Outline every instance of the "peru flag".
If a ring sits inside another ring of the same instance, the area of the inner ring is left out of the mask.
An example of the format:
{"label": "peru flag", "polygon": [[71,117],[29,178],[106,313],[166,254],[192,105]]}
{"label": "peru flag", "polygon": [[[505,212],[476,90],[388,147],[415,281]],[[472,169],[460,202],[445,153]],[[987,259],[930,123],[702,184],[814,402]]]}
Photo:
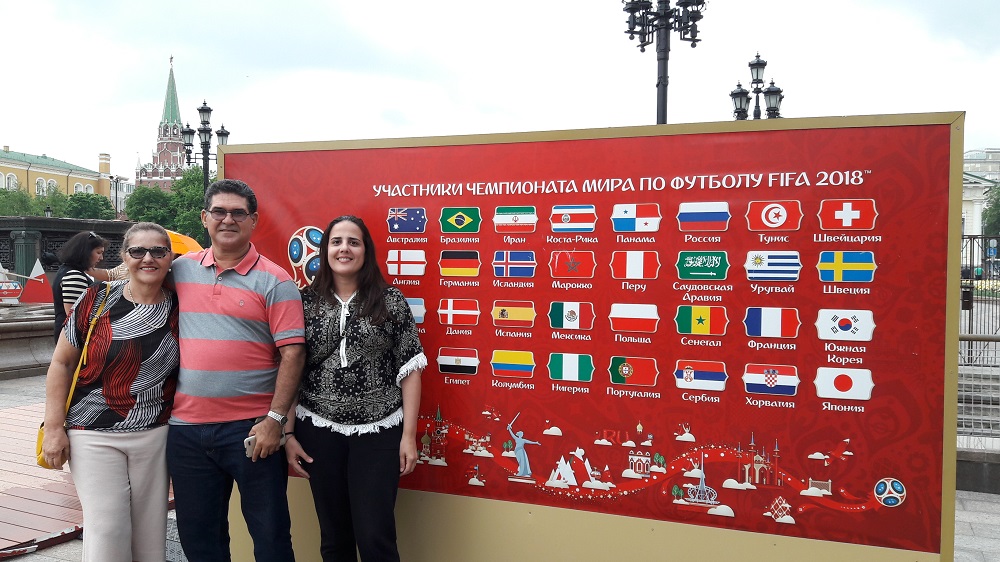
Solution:
{"label": "peru flag", "polygon": [[780,338],[796,338],[800,323],[797,308],[760,307],[748,307],[743,322],[746,328],[746,335],[753,337]]}
{"label": "peru flag", "polygon": [[552,278],[593,278],[596,267],[596,263],[595,256],[593,251],[553,251],[550,255],[550,259],[548,264]]}
{"label": "peru flag", "polygon": [[635,304],[613,303],[611,307],[610,320],[612,330],[622,332],[632,332],[655,333],[659,318],[656,304]]}
{"label": "peru flag", "polygon": [[614,251],[610,265],[613,278],[618,279],[657,279],[660,265],[657,251]]}
{"label": "peru flag", "polygon": [[875,222],[878,215],[874,199],[827,199],[821,201],[819,213],[820,227],[823,230],[874,230]]}
{"label": "peru flag", "polygon": [[794,231],[799,229],[803,215],[800,202],[796,200],[779,200],[775,201],[750,201],[746,217],[749,231]]}

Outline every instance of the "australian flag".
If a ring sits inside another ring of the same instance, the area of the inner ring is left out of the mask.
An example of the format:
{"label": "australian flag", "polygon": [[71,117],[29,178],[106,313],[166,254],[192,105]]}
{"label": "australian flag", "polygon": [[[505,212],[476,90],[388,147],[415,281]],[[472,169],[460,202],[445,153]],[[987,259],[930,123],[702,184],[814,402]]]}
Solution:
{"label": "australian flag", "polygon": [[389,231],[393,233],[424,233],[427,221],[424,208],[418,207],[413,208],[390,208],[388,212],[387,220]]}

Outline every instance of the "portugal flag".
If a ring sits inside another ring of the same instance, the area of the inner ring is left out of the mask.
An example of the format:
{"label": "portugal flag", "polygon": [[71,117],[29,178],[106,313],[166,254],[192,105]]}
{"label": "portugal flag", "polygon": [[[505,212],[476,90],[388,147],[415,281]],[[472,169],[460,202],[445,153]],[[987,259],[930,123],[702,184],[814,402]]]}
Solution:
{"label": "portugal flag", "polygon": [[612,356],[609,369],[612,384],[643,386],[655,386],[658,372],[655,358]]}

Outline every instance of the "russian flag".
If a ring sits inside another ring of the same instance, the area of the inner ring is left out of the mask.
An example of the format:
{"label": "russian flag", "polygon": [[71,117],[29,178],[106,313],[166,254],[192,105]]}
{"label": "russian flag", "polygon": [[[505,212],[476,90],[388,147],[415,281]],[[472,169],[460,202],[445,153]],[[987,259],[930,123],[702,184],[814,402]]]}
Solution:
{"label": "russian flag", "polygon": [[726,231],[731,217],[728,202],[686,202],[680,204],[677,218],[680,231]]}

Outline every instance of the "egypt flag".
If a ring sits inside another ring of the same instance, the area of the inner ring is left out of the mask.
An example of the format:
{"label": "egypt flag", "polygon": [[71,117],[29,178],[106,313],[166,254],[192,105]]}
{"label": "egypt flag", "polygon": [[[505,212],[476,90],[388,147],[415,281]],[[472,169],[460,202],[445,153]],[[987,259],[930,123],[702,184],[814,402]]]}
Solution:
{"label": "egypt flag", "polygon": [[778,200],[776,201],[751,201],[748,206],[746,217],[749,231],[794,231],[799,229],[803,214],[800,201],[794,200]]}
{"label": "egypt flag", "polygon": [[763,307],[748,307],[743,322],[746,329],[746,335],[752,337],[777,338],[793,338],[797,337],[800,322],[797,309],[793,308]]}
{"label": "egypt flag", "polygon": [[746,365],[743,377],[746,393],[763,394],[782,396],[795,396],[800,382],[796,366],[767,364],[751,364]]}
{"label": "egypt flag", "polygon": [[495,277],[510,277],[527,278],[534,277],[536,264],[534,251],[495,251],[492,264]]}
{"label": "egypt flag", "polygon": [[491,365],[495,377],[503,377],[532,378],[535,365],[532,351],[493,350],[492,354]]}
{"label": "egypt flag", "polygon": [[619,356],[613,356],[610,362],[609,369],[611,384],[645,386],[655,386],[658,375],[658,370],[655,358]]}
{"label": "egypt flag", "polygon": [[873,251],[821,251],[817,265],[821,282],[873,282],[876,267]]}
{"label": "egypt flag", "polygon": [[477,325],[480,312],[478,305],[478,301],[474,299],[441,299],[438,310],[439,322],[444,325]]}
{"label": "egypt flag", "polygon": [[644,204],[614,204],[612,215],[613,231],[618,232],[658,232],[661,217],[658,203],[646,203]]}
{"label": "egypt flag", "polygon": [[832,368],[822,367],[817,369],[817,374],[815,382],[818,397],[832,399],[859,400],[870,400],[874,385],[870,370],[864,369]]}
{"label": "egypt flag", "polygon": [[680,203],[677,218],[680,231],[724,231],[728,229],[728,223],[731,217],[728,202],[690,202]]}
{"label": "egypt flag", "polygon": [[568,302],[556,301],[551,303],[548,313],[550,327],[554,329],[581,330],[591,330],[593,327],[595,315],[592,303],[588,302]]}
{"label": "egypt flag", "polygon": [[821,201],[820,208],[818,214],[821,230],[873,230],[878,215],[874,199],[826,199]]}
{"label": "egypt flag", "polygon": [[678,334],[707,335],[718,336],[725,335],[728,323],[728,319],[725,307],[721,306],[701,306],[683,305],[677,307],[677,313],[674,318]]}
{"label": "egypt flag", "polygon": [[553,251],[550,255],[548,266],[550,270],[550,275],[554,278],[593,278],[596,267],[596,263],[595,256],[593,251]]}
{"label": "egypt flag", "polygon": [[557,233],[576,232],[594,232],[597,216],[594,205],[557,205],[552,207],[552,211],[550,217],[550,224],[552,231]]}
{"label": "egypt flag", "polygon": [[592,356],[585,354],[563,353],[550,353],[547,366],[550,380],[556,380],[582,382],[591,382],[595,368],[593,362]]}
{"label": "egypt flag", "polygon": [[423,298],[405,298],[406,301],[414,318],[415,323],[419,324],[423,323],[426,312],[425,303]]}
{"label": "egypt flag", "polygon": [[724,391],[728,376],[725,363],[717,361],[707,361],[682,359],[677,361],[674,373],[676,386],[680,389],[715,391],[719,392]]}
{"label": "egypt flag", "polygon": [[847,309],[820,309],[815,324],[819,339],[839,341],[871,341],[875,324],[873,318],[873,312],[869,310]]}
{"label": "egypt flag", "polygon": [[440,373],[447,374],[476,375],[479,363],[478,353],[476,349],[464,348],[441,347],[438,352],[437,363]]}
{"label": "egypt flag", "polygon": [[614,251],[610,264],[612,277],[616,279],[657,279],[660,265],[657,251]]}
{"label": "egypt flag", "polygon": [[534,233],[538,219],[534,206],[497,206],[493,219],[495,232],[503,234],[518,233]]}
{"label": "egypt flag", "polygon": [[491,312],[494,326],[501,327],[508,327],[529,328],[533,326],[536,313],[534,309],[533,301],[495,300]]}
{"label": "egypt flag", "polygon": [[475,277],[479,275],[479,269],[481,264],[478,251],[472,250],[445,250],[440,253],[439,268],[442,276],[451,277]]}
{"label": "egypt flag", "polygon": [[658,324],[659,318],[656,304],[636,304],[615,303],[611,305],[610,321],[612,330],[622,332],[632,332],[655,333]]}
{"label": "egypt flag", "polygon": [[424,250],[389,250],[386,264],[389,275],[412,276],[420,276],[424,275],[426,267],[426,260]]}

